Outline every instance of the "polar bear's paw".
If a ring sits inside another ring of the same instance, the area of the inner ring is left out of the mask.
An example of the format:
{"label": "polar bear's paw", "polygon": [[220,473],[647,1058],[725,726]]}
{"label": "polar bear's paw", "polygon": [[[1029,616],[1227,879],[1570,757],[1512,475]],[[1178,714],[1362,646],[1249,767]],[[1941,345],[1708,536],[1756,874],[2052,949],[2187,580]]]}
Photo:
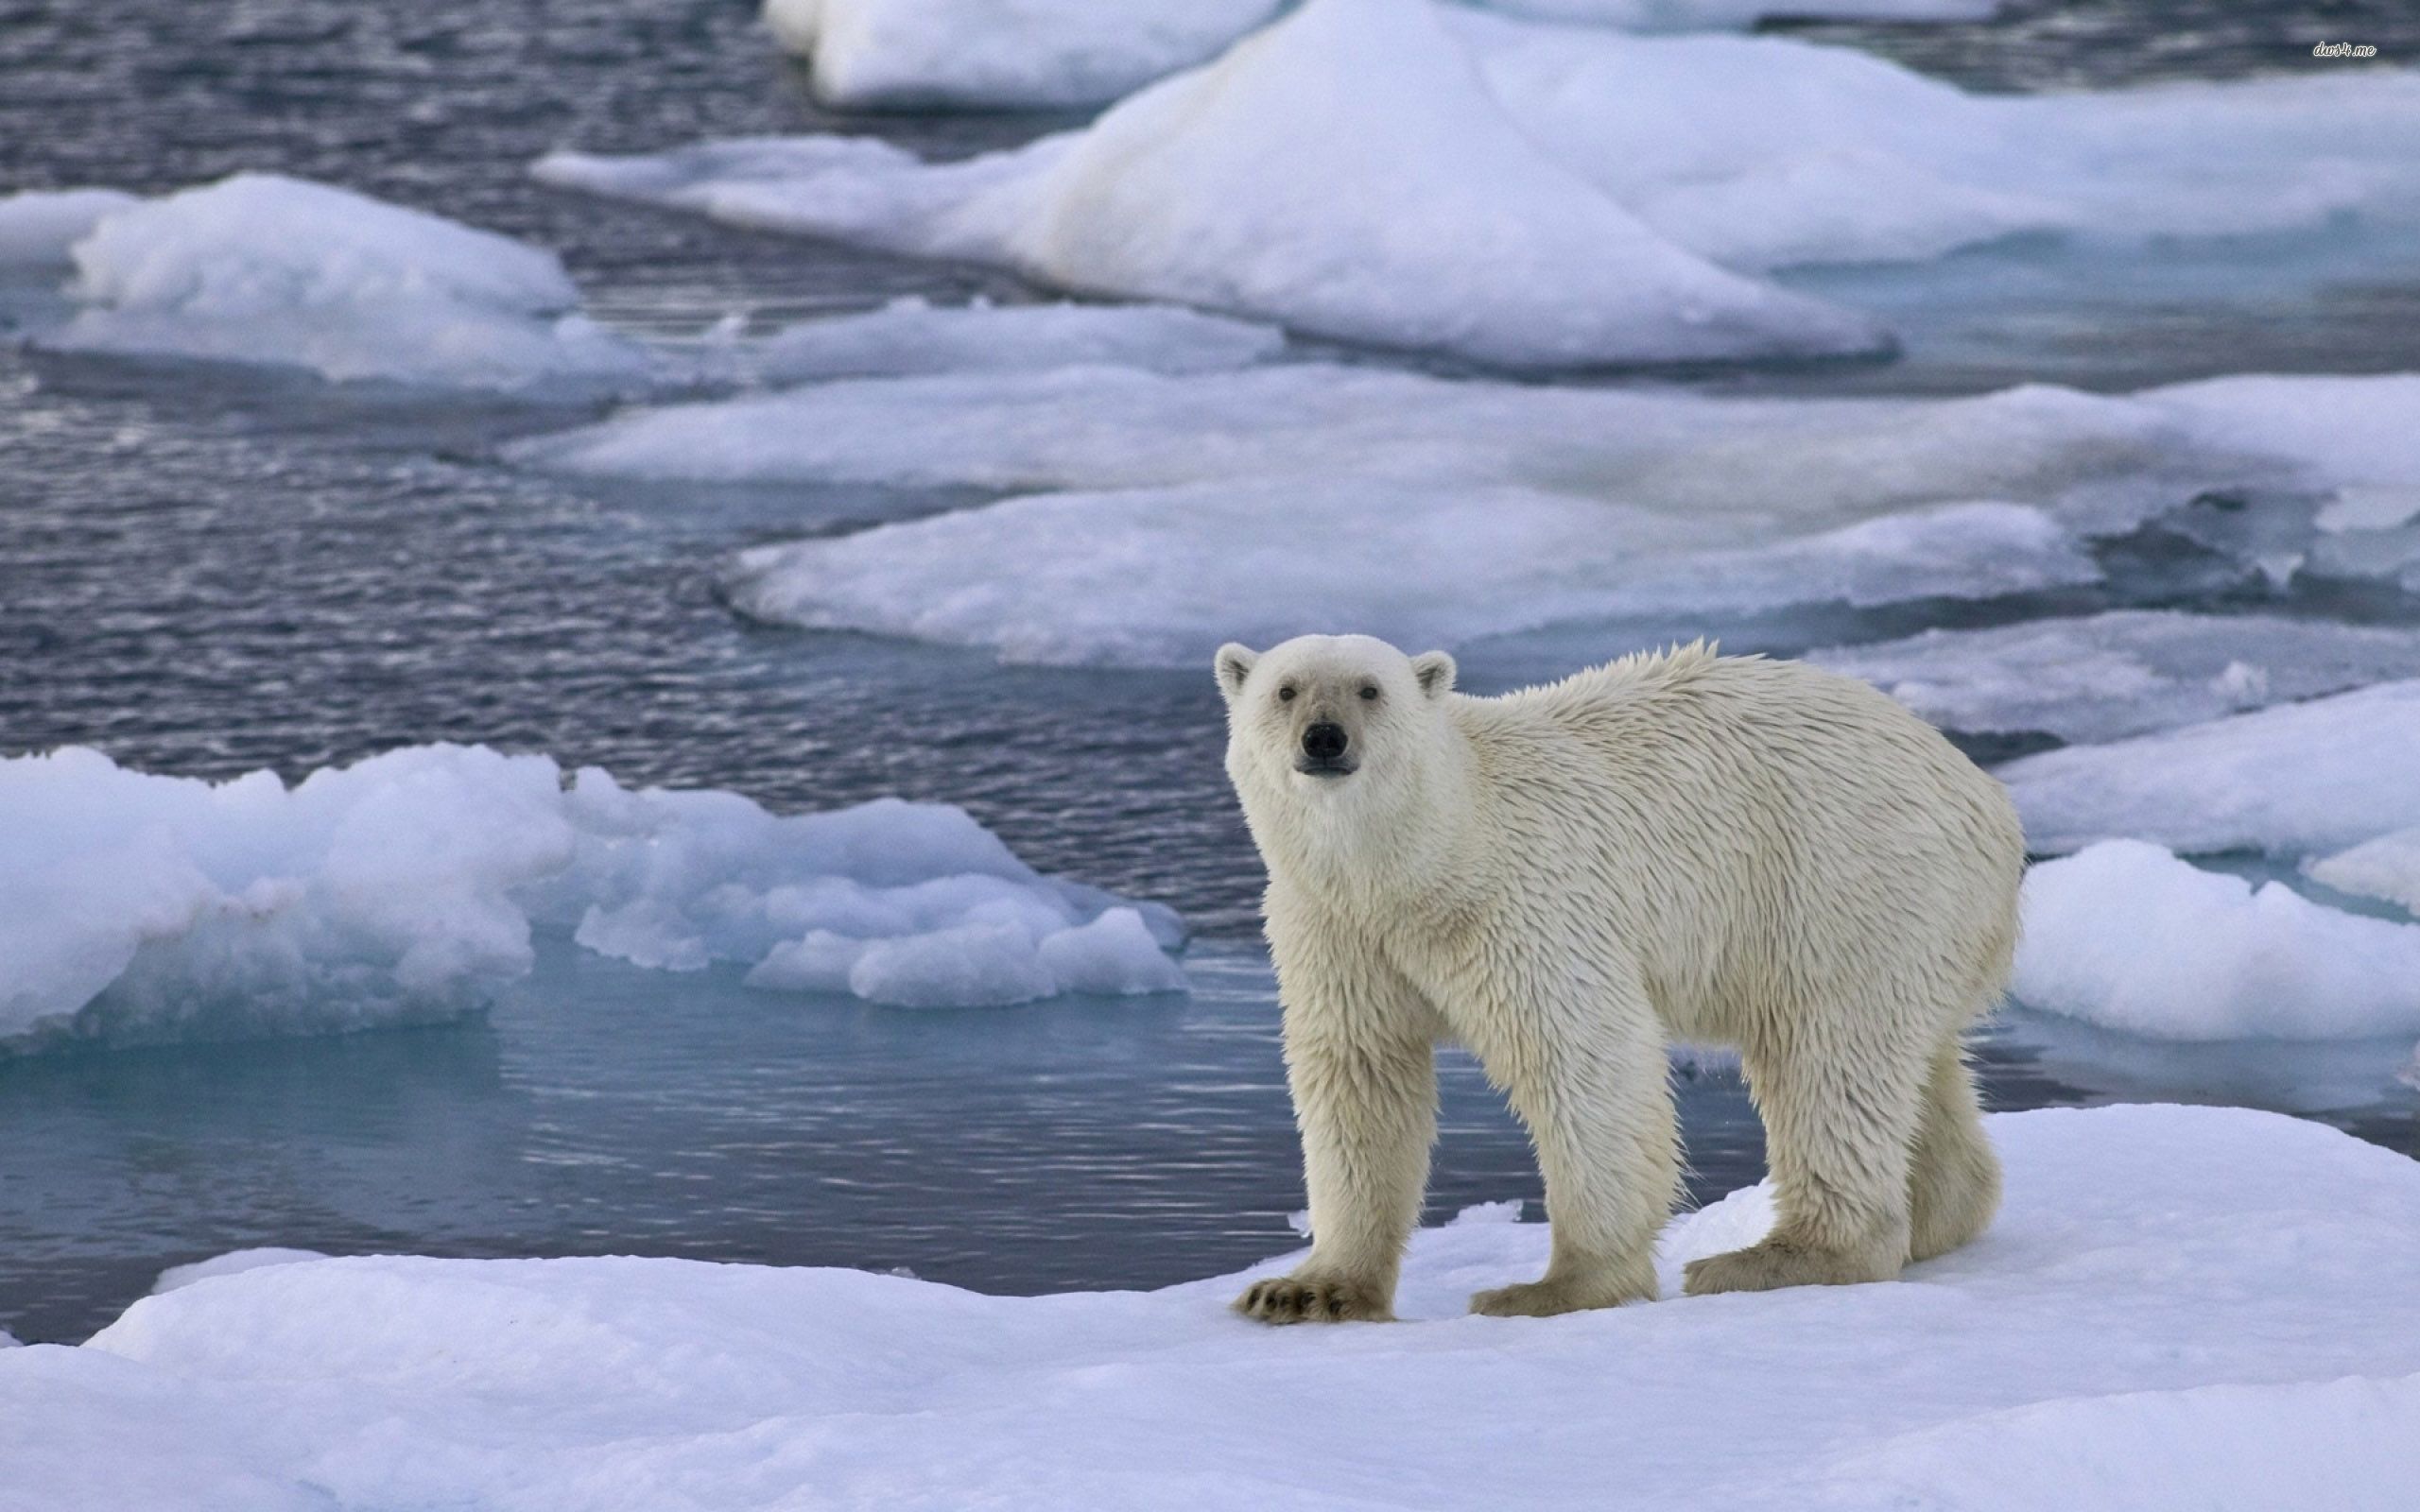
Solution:
{"label": "polar bear's paw", "polygon": [[1517,1283],[1475,1294],[1470,1300],[1470,1312],[1480,1315],[1542,1317],[1618,1305],[1625,1302],[1653,1296],[1652,1283],[1627,1283],[1612,1277],[1578,1279],[1548,1276],[1536,1281]]}
{"label": "polar bear's paw", "polygon": [[1685,1293],[1694,1296],[1734,1292],[1765,1291],[1801,1285],[1844,1285],[1894,1280],[1901,1265],[1888,1257],[1885,1246],[1845,1249],[1799,1244],[1770,1237],[1755,1246],[1690,1262],[1684,1267]]}
{"label": "polar bear's paw", "polygon": [[1299,1275],[1266,1279],[1253,1283],[1234,1304],[1234,1310],[1245,1316],[1271,1324],[1392,1320],[1388,1293],[1371,1282],[1345,1279]]}

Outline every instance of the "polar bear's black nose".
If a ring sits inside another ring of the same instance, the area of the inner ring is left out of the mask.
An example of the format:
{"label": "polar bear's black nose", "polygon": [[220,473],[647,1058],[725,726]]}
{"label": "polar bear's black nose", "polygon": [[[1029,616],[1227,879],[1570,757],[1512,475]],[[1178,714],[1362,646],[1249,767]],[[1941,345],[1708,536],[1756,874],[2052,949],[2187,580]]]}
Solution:
{"label": "polar bear's black nose", "polygon": [[1304,753],[1313,760],[1324,763],[1333,762],[1343,755],[1349,743],[1346,731],[1338,724],[1328,721],[1321,721],[1308,726],[1301,738]]}

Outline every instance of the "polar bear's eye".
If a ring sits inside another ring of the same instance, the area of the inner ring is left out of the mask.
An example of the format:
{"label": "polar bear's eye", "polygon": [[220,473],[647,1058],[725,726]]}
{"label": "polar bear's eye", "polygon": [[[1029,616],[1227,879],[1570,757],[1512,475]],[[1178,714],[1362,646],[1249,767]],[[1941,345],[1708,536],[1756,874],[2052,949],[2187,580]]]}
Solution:
{"label": "polar bear's eye", "polygon": [[1281,701],[1290,701],[1296,696],[1297,691],[1293,684],[1282,684],[1278,691],[1278,696]]}
{"label": "polar bear's eye", "polygon": [[1358,692],[1360,698],[1366,701],[1375,700],[1379,696],[1379,689],[1374,684],[1366,684],[1361,686]]}

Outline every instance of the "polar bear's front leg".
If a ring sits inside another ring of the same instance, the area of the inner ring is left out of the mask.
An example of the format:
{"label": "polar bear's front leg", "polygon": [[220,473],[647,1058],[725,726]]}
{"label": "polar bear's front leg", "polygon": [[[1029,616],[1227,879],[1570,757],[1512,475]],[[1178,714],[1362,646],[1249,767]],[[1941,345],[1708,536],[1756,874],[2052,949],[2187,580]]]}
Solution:
{"label": "polar bear's front leg", "polygon": [[1373,959],[1345,973],[1331,960],[1289,962],[1279,945],[1288,1078],[1302,1138],[1313,1241],[1311,1254],[1292,1274],[1255,1281],[1234,1305],[1243,1314],[1270,1323],[1390,1319],[1402,1254],[1424,1198],[1436,1112],[1433,1012],[1392,969]]}
{"label": "polar bear's front leg", "polygon": [[1558,972],[1533,976],[1516,971],[1485,985],[1473,1017],[1470,1044],[1528,1128],[1537,1151],[1551,1229],[1549,1264],[1541,1280],[1481,1292],[1471,1297],[1472,1312],[1498,1316],[1546,1316],[1656,1297],[1653,1247],[1679,1186],[1675,1117],[1663,1034],[1639,982],[1627,971],[1590,985]]}

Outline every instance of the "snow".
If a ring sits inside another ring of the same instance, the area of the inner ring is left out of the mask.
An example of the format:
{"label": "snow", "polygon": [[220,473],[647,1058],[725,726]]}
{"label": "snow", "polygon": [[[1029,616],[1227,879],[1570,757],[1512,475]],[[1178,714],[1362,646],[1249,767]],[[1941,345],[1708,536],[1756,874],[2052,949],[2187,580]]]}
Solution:
{"label": "snow", "polygon": [[2023,1005],[2134,1035],[2184,1040],[2354,1039],[2420,1034],[2420,925],[2358,916],[2313,902],[2278,881],[2256,887],[2241,877],[2199,869],[2160,846],[2134,840],[2107,840],[2031,868],[2024,886],[2024,931],[2012,991]]}
{"label": "snow", "polygon": [[2312,880],[2341,892],[2391,902],[2411,915],[2420,916],[2420,827],[2396,830],[2308,864],[2307,868]]}
{"label": "snow", "polygon": [[324,184],[272,174],[246,173],[151,200],[102,203],[71,250],[77,275],[68,291],[80,306],[64,326],[34,335],[36,344],[58,349],[295,366],[336,379],[517,390],[548,381],[615,385],[644,376],[648,361],[643,350],[576,313],[579,294],[553,253],[493,233]]}
{"label": "snow", "polygon": [[1947,729],[1976,734],[2044,732],[2069,742],[2100,742],[2195,723],[2266,705],[2332,694],[2383,680],[2420,676],[2420,631],[2248,614],[2224,616],[2161,610],[2118,610],[2090,616],[2036,620],[1976,630],[1932,628],[1898,641],[1811,650],[1807,660],[1870,681],[1929,721]]}
{"label": "snow", "polygon": [[[1182,937],[1173,914],[1036,873],[959,808],[886,799],[824,814],[781,816],[730,792],[624,789],[600,769],[566,774],[548,758],[428,745],[316,772],[290,789],[267,771],[221,783],[133,772],[87,748],[0,761],[0,837],[11,863],[0,875],[0,1048],[325,1031],[450,1018],[481,1006],[496,986],[529,970],[533,922],[641,967],[694,971],[719,959],[752,966],[754,985],[921,1006],[992,1005],[1076,992],[1124,993],[1180,989],[1184,978],[1165,952]],[[784,964],[809,950],[830,969],[808,977]]]}
{"label": "snow", "polygon": [[1041,369],[1100,365],[1177,374],[1236,369],[1279,353],[1285,339],[1276,329],[1170,306],[1123,306],[1063,303],[941,307],[908,297],[869,312],[802,322],[762,337],[727,339],[708,354],[737,374],[760,383],[793,384],[838,378]]}
{"label": "snow", "polygon": [[[43,1508],[481,1505],[508,1512],[628,1506],[1395,1507],[1939,1506],[2399,1507],[2420,1468],[2420,1277],[2408,1259],[2420,1211],[2420,1166],[2322,1126],[2242,1109],[2121,1107],[1994,1116],[1988,1125],[2008,1164],[2006,1207],[1981,1242],[1890,1284],[1664,1301],[1541,1321],[1467,1317],[1465,1297],[1544,1263],[1545,1226],[1473,1220],[1420,1232],[1408,1260],[1401,1325],[1268,1331],[1226,1312],[1241,1275],[1154,1292],[996,1298],[888,1275],[627,1258],[540,1261],[342,1259],[258,1269],[140,1301],[83,1349],[36,1345],[0,1356],[0,1418],[11,1425],[11,1490]],[[1771,1219],[1762,1188],[1676,1221],[1658,1259],[1668,1296],[1684,1260],[1754,1239]]]}
{"label": "snow", "polygon": [[2299,858],[2331,852],[2420,823],[2420,679],[2406,679],[2103,744],[2073,747],[2022,758],[1996,769],[2018,805],[2031,850],[2059,854],[2111,836],[2147,839],[2186,854],[2239,850]]}
{"label": "snow", "polygon": [[[781,46],[811,61],[810,81],[819,100],[843,109],[929,108],[1052,108],[1105,104],[1155,78],[1209,59],[1282,9],[1284,0],[765,0],[764,18]],[[1997,0],[1483,0],[1496,9],[1546,19],[1650,31],[1748,26],[1770,15],[1901,20],[1978,20],[1991,15]]]}
{"label": "snow", "polygon": [[766,0],[765,20],[786,49],[810,58],[813,91],[825,103],[842,108],[1063,107],[1106,103],[1168,72],[1204,60],[1272,15],[1282,0]]}
{"label": "snow", "polygon": [[228,1252],[200,1262],[170,1267],[161,1274],[148,1295],[158,1296],[203,1281],[266,1267],[328,1259],[324,1252],[288,1247],[262,1246]]}
{"label": "snow", "polygon": [[[1434,644],[1622,613],[1753,611],[1808,602],[1876,605],[1930,596],[1983,597],[2094,581],[2082,541],[2171,519],[2203,490],[2245,481],[2322,495],[2332,486],[2320,459],[2230,445],[2187,388],[2103,397],[2040,385],[1950,400],[1719,398],[1665,387],[1551,387],[1298,361],[1185,374],[1107,365],[829,382],[723,400],[639,408],[509,449],[522,464],[587,474],[741,483],[841,483],[1028,494],[969,511],[750,553],[733,579],[741,603],[763,617],[989,646],[1017,660],[1187,664],[1233,635],[1366,620],[1372,631]],[[2304,629],[2269,618],[2198,636],[2182,622],[2137,615],[2082,623],[2073,647],[2054,628],[1978,640],[1972,661],[2021,655],[2036,665],[2084,658],[2062,685],[2128,679],[2066,718],[2123,722],[2151,676],[2180,720],[2411,671],[2409,632]],[[2273,403],[2304,413],[2420,397],[2398,378],[2273,379]],[[1955,639],[1884,649],[1870,670],[1910,679],[1973,676]],[[1270,544],[1277,528],[1327,551],[1337,585],[1320,590]],[[2204,533],[2249,576],[2265,570],[2278,541]],[[1978,700],[2020,698],[2027,690],[1997,675]]]}
{"label": "snow", "polygon": [[880,142],[831,137],[727,141],[635,160],[557,154],[537,165],[548,181],[680,205],[735,221],[925,255],[995,263],[1059,288],[1169,299],[1275,319],[1306,333],[1532,368],[1872,352],[1886,336],[1872,320],[1748,278],[1763,270],[1814,265],[1915,262],[2024,234],[2064,238],[2135,257],[2169,237],[2281,236],[2315,258],[2352,222],[2405,229],[2420,219],[2420,166],[2396,146],[2420,132],[2420,75],[2399,70],[2029,95],[1973,94],[1859,51],[1774,37],[1648,36],[1521,21],[1422,0],[1312,0],[1206,64],[1143,89],[1083,128],[966,161],[930,163]]}
{"label": "snow", "polygon": [[1274,319],[1307,333],[1380,346],[1440,350],[1491,363],[1528,368],[1876,352],[1889,343],[1871,320],[1723,270],[1659,236],[1620,205],[1544,157],[1493,100],[1443,18],[1416,0],[1313,0],[1204,68],[1160,81],[1115,106],[1088,127],[1008,152],[934,167],[879,142],[825,138],[744,142],[626,163],[559,153],[537,165],[546,180],[685,205],[743,223],[844,238],[895,250],[1001,263],[1052,287],[1163,299]]}
{"label": "snow", "polygon": [[108,188],[81,188],[57,191],[29,191],[0,197],[0,268],[67,264],[72,261],[71,250],[104,216],[140,203],[136,196]]}
{"label": "snow", "polygon": [[1814,602],[1873,603],[1906,596],[1981,596],[2095,579],[2099,570],[2041,510],[1987,502],[1896,515],[1754,547],[1692,549],[1689,523],[1650,511],[1527,490],[1423,490],[1387,482],[1347,481],[1328,485],[1254,484],[1031,496],[847,535],[745,550],[727,586],[735,605],[759,618],[819,627],[846,627],[990,648],[1013,662],[1202,665],[1226,639],[1263,644],[1342,624],[1404,644],[1449,643],[1621,614],[1762,609]]}

